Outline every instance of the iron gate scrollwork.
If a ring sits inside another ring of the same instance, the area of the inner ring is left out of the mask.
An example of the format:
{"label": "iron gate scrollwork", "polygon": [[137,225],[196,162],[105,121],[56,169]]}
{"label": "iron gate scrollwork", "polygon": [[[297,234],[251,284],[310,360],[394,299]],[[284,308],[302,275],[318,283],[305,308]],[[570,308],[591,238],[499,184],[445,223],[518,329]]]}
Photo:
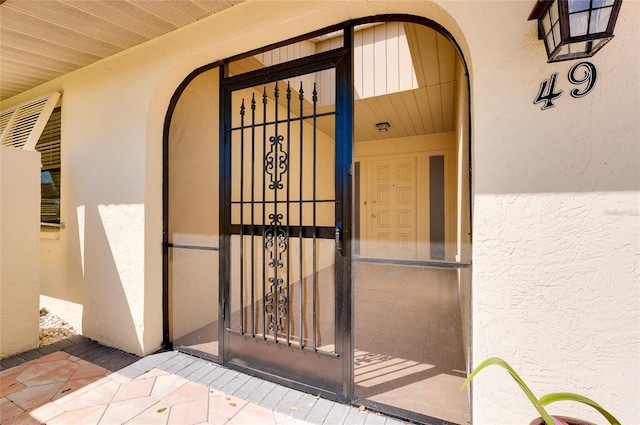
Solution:
{"label": "iron gate scrollwork", "polygon": [[279,220],[282,219],[282,215],[270,214],[269,218],[272,220],[271,227],[264,232],[264,247],[269,256],[268,266],[270,270],[268,281],[270,285],[270,291],[266,294],[265,311],[268,318],[268,328],[271,333],[280,333],[284,331],[284,321],[286,320],[288,309],[288,298],[285,292],[285,279],[280,271],[284,268],[283,256],[288,248],[288,236],[285,230],[279,227]]}
{"label": "iron gate scrollwork", "polygon": [[[284,292],[288,286],[285,281],[283,270],[284,266],[283,258],[288,246],[288,234],[282,227],[283,214],[278,212],[278,191],[284,188],[282,179],[289,169],[288,162],[289,156],[283,147],[284,136],[277,134],[269,137],[270,147],[264,158],[264,171],[269,177],[270,182],[268,188],[274,192],[274,212],[269,215],[270,227],[264,229],[264,246],[269,258],[267,271],[269,286],[269,292],[265,294],[264,310],[268,321],[268,331],[273,334],[276,341],[279,333],[283,332],[285,328],[284,323],[287,319],[288,305],[288,297]],[[277,106],[279,95],[278,83],[276,82],[273,93],[277,121]],[[266,111],[267,98],[265,86],[263,93],[263,102]],[[287,94],[289,99],[291,91],[288,85]],[[277,124],[274,129],[277,133]]]}
{"label": "iron gate scrollwork", "polygon": [[[325,217],[324,226],[319,226],[318,209],[322,207],[325,215],[330,211],[330,224],[335,223],[333,208],[328,209],[319,205],[335,206],[335,191],[331,190],[332,196],[317,196],[318,152],[318,118],[336,116],[335,108],[318,113],[318,90],[314,81],[310,99],[305,99],[302,77],[296,94],[289,83],[275,82],[272,91],[265,86],[248,88],[249,92],[238,92],[235,101],[239,108],[235,127],[231,126],[231,175],[230,184],[232,188],[231,209],[228,217],[230,234],[235,236],[238,247],[231,250],[239,261],[235,293],[228,331],[255,338],[317,351],[319,337],[317,299],[318,282],[317,247],[320,239],[333,239],[333,226],[329,227]],[[291,241],[295,241],[295,255],[291,251]],[[249,106],[245,108],[245,99],[249,95]],[[294,255],[300,261],[292,264]]]}

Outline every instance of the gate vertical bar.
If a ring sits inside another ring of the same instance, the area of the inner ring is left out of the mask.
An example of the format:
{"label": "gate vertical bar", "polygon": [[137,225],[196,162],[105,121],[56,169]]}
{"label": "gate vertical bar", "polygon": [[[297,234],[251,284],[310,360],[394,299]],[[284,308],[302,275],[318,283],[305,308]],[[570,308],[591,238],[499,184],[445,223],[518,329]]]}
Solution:
{"label": "gate vertical bar", "polygon": [[300,349],[304,349],[304,324],[303,317],[304,295],[303,255],[303,198],[304,194],[303,187],[303,174],[304,130],[303,132],[304,124],[304,95],[303,84],[301,80],[300,85],[299,95],[300,113],[299,117],[300,123],[300,138],[299,142],[300,146],[299,173],[299,203],[300,205],[299,212],[299,283],[300,289],[299,294],[300,332]]}
{"label": "gate vertical bar", "polygon": [[263,130],[263,155],[262,162],[263,166],[262,181],[262,223],[263,231],[262,250],[262,297],[263,299],[261,312],[263,340],[266,340],[266,322],[267,318],[266,311],[266,251],[264,243],[266,239],[266,199],[266,164],[264,156],[266,155],[266,147],[267,131],[266,127],[267,117],[267,101],[266,86],[264,86],[262,101],[263,105],[263,120],[262,124]]}
{"label": "gate vertical bar", "polygon": [[240,256],[239,260],[240,266],[239,274],[240,282],[240,330],[241,334],[245,334],[245,324],[244,319],[245,315],[244,302],[244,234],[244,130],[245,132],[244,124],[245,112],[244,97],[241,102],[240,113],[241,118],[240,129],[240,153],[239,157],[240,165],[240,217],[239,221],[240,225],[240,235],[239,252]]}
{"label": "gate vertical bar", "polygon": [[312,268],[313,278],[312,296],[313,308],[312,324],[313,334],[313,350],[317,352],[317,302],[316,298],[317,284],[317,207],[316,203],[317,201],[317,96],[316,85],[314,81],[314,86],[312,94],[313,108],[313,160],[312,164],[313,178],[313,231],[313,270]]}
{"label": "gate vertical bar", "polygon": [[[287,276],[286,280],[287,284],[287,301],[289,304],[287,308],[286,318],[287,324],[287,335],[286,339],[287,347],[291,345],[290,336],[291,338],[290,301],[290,295],[291,275],[290,271],[291,267],[290,254],[290,248],[286,254],[286,268]],[[286,94],[287,104],[286,135],[287,143],[288,161],[290,164],[291,158],[291,140],[291,89],[288,81]],[[289,172],[287,174],[286,207],[286,237],[289,238],[290,232],[290,182],[291,168],[289,164],[288,165]]]}
{"label": "gate vertical bar", "polygon": [[251,317],[251,336],[255,338],[255,114],[256,108],[255,93],[253,93],[251,103],[251,229],[250,233],[251,239]]}
{"label": "gate vertical bar", "polygon": [[279,143],[278,124],[278,102],[279,94],[278,81],[276,81],[274,88],[274,134],[273,143],[274,159],[273,180],[274,208],[272,226],[273,238],[274,243],[272,248],[273,256],[273,281],[271,286],[272,290],[274,306],[273,305],[272,323],[274,330],[274,335],[275,343],[278,343],[278,335],[280,331],[280,295],[281,287],[278,276],[278,270],[280,266],[279,255],[279,245],[280,230],[278,212],[278,193],[280,185],[279,166],[279,160],[278,148]]}
{"label": "gate vertical bar", "polygon": [[[228,76],[228,64],[220,64],[220,102],[221,120],[219,128],[219,137],[220,179],[221,185],[219,209],[219,250],[220,282],[230,282],[230,255],[225,255],[230,252],[230,212],[231,208],[230,185],[230,159],[231,109],[231,91],[225,87],[224,81]],[[230,284],[219,284],[219,329],[220,341],[219,355],[221,363],[226,363],[229,355],[228,346],[226,342],[226,329],[230,321],[229,313],[230,305],[229,299],[230,291]]]}

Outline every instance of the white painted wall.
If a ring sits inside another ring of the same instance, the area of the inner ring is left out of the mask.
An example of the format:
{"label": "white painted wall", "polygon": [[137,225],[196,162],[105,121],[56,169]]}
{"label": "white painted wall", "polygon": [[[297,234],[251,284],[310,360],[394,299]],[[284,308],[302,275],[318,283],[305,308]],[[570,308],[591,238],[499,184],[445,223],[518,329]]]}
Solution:
{"label": "white painted wall", "polygon": [[[639,153],[640,67],[640,1],[624,1],[613,40],[591,60],[600,71],[594,91],[582,99],[571,98],[566,75],[573,62],[547,64],[543,44],[537,38],[535,23],[526,20],[534,1],[412,1],[400,2],[372,1],[246,2],[197,23],[99,62],[3,102],[2,109],[53,89],[63,89],[63,220],[69,224],[51,250],[51,263],[43,263],[43,291],[83,303],[84,334],[104,343],[142,354],[158,349],[161,338],[162,125],[170,97],[184,77],[198,66],[352,18],[388,13],[402,13],[432,18],[454,35],[468,63],[471,81],[473,153],[473,364],[491,355],[503,356],[520,371],[536,393],[567,390],[584,393],[614,412],[623,423],[640,423],[640,289],[638,273],[640,196]],[[474,423],[525,423],[537,414],[501,370],[486,370],[475,382],[472,398]],[[557,71],[559,87],[565,91],[554,109],[543,111],[532,103],[541,81]],[[588,408],[560,405],[556,411],[599,420]],[[77,218],[84,208],[83,232]]]}
{"label": "white painted wall", "polygon": [[27,151],[1,146],[0,151],[0,359],[38,347],[39,341],[39,302],[40,282],[39,278],[40,264],[39,248],[40,216],[40,152]]}

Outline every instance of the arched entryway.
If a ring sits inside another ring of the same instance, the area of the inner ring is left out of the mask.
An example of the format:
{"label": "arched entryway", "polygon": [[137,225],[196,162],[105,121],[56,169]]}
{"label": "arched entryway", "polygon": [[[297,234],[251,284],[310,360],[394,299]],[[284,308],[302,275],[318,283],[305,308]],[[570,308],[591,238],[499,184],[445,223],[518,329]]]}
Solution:
{"label": "arched entryway", "polygon": [[165,131],[165,343],[247,372],[332,398],[427,422],[434,418],[460,424],[468,420],[468,400],[458,390],[468,360],[470,307],[469,105],[466,66],[448,32],[426,19],[393,16],[353,21],[195,70],[174,96]]}

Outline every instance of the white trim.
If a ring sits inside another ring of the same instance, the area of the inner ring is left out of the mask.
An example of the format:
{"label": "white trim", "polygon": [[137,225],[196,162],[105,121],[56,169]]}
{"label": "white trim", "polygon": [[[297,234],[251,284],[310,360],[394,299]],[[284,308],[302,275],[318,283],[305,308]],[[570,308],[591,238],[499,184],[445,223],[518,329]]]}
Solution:
{"label": "white trim", "polygon": [[41,222],[40,225],[42,227],[51,227],[60,229],[64,229],[65,227],[64,221],[58,224],[59,223],[51,223]]}

